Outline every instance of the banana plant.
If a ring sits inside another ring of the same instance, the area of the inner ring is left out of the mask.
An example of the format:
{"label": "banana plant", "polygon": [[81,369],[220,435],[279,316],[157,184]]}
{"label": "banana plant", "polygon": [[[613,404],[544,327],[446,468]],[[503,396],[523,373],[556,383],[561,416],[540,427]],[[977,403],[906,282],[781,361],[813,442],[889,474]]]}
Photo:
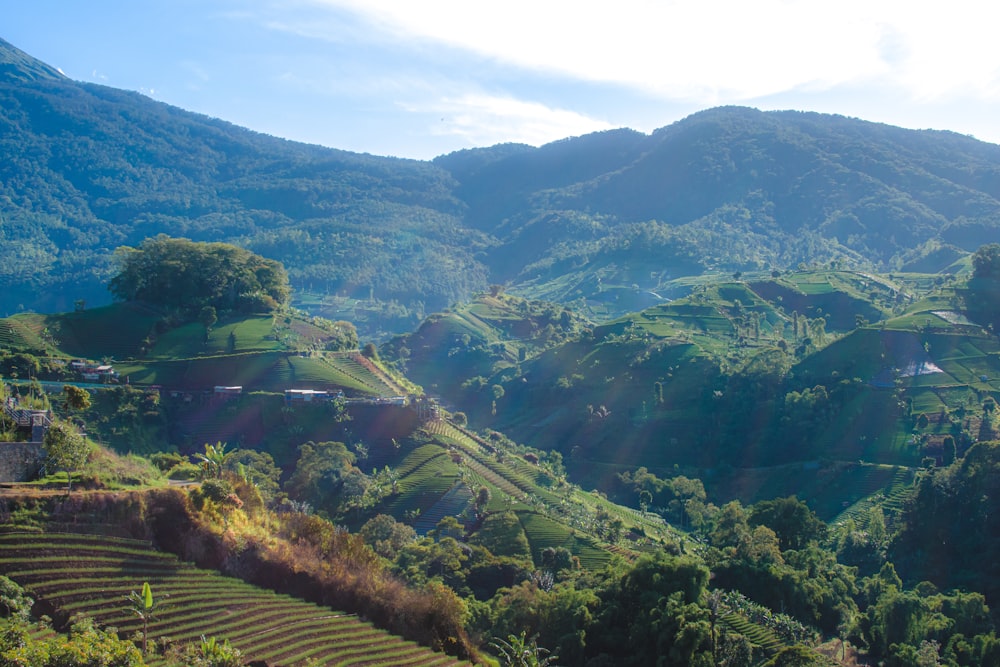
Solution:
{"label": "banana plant", "polygon": [[215,446],[205,442],[204,448],[205,450],[204,454],[199,453],[194,456],[201,462],[207,476],[211,475],[218,479],[221,479],[224,465],[227,454],[226,449],[228,443],[218,442]]}
{"label": "banana plant", "polygon": [[130,610],[142,621],[142,644],[141,649],[144,656],[147,652],[147,645],[148,625],[149,621],[153,619],[156,611],[161,605],[159,600],[154,599],[149,582],[144,582],[141,592],[131,591],[125,598],[130,605]]}
{"label": "banana plant", "polygon": [[198,664],[208,667],[239,667],[244,664],[241,652],[230,644],[228,638],[220,644],[214,636],[207,638],[202,634],[199,647],[200,653]]}

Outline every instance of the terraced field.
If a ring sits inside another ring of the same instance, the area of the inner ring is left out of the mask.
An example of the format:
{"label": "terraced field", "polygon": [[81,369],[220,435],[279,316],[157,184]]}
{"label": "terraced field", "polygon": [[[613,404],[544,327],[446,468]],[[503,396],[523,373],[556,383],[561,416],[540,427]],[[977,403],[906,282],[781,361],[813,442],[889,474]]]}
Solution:
{"label": "terraced field", "polygon": [[346,352],[323,355],[323,360],[336,371],[353,379],[367,389],[369,393],[388,396],[405,394],[401,388],[396,386],[372,365],[370,361],[355,352]]}
{"label": "terraced field", "polygon": [[[321,665],[410,665],[414,667],[445,667],[468,664],[382,631],[352,615],[338,612],[269,591],[180,562],[176,557],[153,550],[147,542],[72,533],[1,533],[0,538],[0,571],[26,588],[33,597],[52,605],[57,621],[79,614],[91,617],[101,625],[117,627],[122,637],[130,636],[141,627],[123,598],[147,581],[163,606],[149,625],[150,639],[168,638],[175,644],[197,641],[202,635],[228,640],[251,660],[265,660],[272,665],[290,666],[310,664]],[[149,664],[169,666],[164,658],[152,657]]]}
{"label": "terraced field", "polygon": [[[242,385],[247,391],[256,390],[282,391],[289,388],[312,389],[342,388],[350,395],[395,395],[398,391],[349,354],[304,356],[284,351],[267,351],[260,350],[211,356],[120,362],[115,366],[122,376],[129,376],[131,384],[154,384],[173,389],[205,390],[217,385]],[[183,337],[176,344],[165,341],[169,349],[180,349],[189,338]]]}
{"label": "terraced field", "polygon": [[399,494],[387,505],[386,511],[395,516],[400,517],[423,515],[443,499],[459,480],[457,465],[453,462],[444,448],[438,445],[427,444],[418,448],[406,456],[396,471],[399,480],[398,487]]}
{"label": "terraced field", "polygon": [[40,329],[32,328],[24,317],[0,318],[0,348],[11,350],[22,349],[33,349],[38,350],[43,349],[47,346],[39,334]]}
{"label": "terraced field", "polygon": [[900,512],[905,501],[913,491],[914,471],[906,468],[893,468],[883,466],[892,477],[888,482],[879,475],[873,485],[870,480],[876,476],[873,470],[871,477],[857,479],[847,497],[861,499],[845,507],[843,511],[829,522],[835,526],[851,518],[860,529],[866,529],[871,510],[879,504],[887,516],[895,516]]}
{"label": "terraced field", "polygon": [[768,654],[772,654],[784,647],[784,643],[768,629],[752,622],[741,614],[733,612],[725,612],[720,618],[724,624],[736,632],[746,637],[752,644],[765,650]]}
{"label": "terraced field", "polygon": [[[627,526],[640,526],[646,534],[657,538],[666,536],[670,529],[656,516],[642,516],[640,512],[615,505],[600,497],[567,487],[558,494],[539,481],[545,476],[538,466],[513,455],[505,455],[500,462],[492,452],[492,446],[474,434],[444,421],[437,421],[425,426],[440,441],[449,445],[462,457],[461,465],[466,473],[466,483],[472,487],[487,486],[493,492],[488,510],[500,511],[508,505],[517,514],[529,543],[533,557],[539,558],[542,550],[548,547],[564,547],[579,558],[582,566],[588,569],[599,569],[607,564],[614,552],[629,558],[637,555],[633,548],[621,548],[601,542],[589,534],[590,524],[574,516],[573,507],[579,508],[591,519],[600,510],[622,518]],[[408,476],[406,469],[400,468],[401,485]],[[539,502],[547,507],[549,516],[537,509]],[[428,445],[416,451],[426,450],[423,455],[429,455],[433,446]]]}

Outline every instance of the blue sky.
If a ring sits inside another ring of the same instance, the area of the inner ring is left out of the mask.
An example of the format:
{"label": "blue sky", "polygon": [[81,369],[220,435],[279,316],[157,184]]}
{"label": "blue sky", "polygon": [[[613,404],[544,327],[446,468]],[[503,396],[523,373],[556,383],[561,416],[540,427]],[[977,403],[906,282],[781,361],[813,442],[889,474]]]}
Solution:
{"label": "blue sky", "polygon": [[195,0],[0,0],[0,37],[76,79],[142,92],[153,98],[277,136],[359,152],[425,159],[460,149],[509,142],[540,144],[603,129],[629,127],[648,133],[702,109],[729,104],[833,113],[906,127],[950,130],[1000,143],[1000,50],[995,47],[998,8],[994,3],[953,0],[947,4],[893,0],[621,0],[600,2],[551,0]]}

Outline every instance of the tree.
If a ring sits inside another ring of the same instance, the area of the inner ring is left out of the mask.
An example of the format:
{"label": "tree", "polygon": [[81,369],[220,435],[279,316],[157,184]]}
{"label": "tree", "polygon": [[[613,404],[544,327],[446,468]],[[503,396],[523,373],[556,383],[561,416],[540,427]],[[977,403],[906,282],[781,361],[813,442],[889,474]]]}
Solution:
{"label": "tree", "polygon": [[648,510],[649,507],[652,502],[652,495],[650,491],[646,489],[642,489],[639,493],[639,503],[641,511],[645,514]]}
{"label": "tree", "polygon": [[91,400],[90,393],[85,389],[71,385],[63,385],[63,391],[66,397],[66,405],[73,410],[85,410],[91,408]]}
{"label": "tree", "polygon": [[992,243],[979,247],[972,256],[973,272],[973,278],[980,279],[1000,280],[1000,243]]}
{"label": "tree", "polygon": [[400,523],[390,516],[383,514],[378,514],[363,525],[359,532],[365,542],[379,555],[391,560],[407,545],[416,540],[417,535],[413,528],[405,524]]}
{"label": "tree", "polygon": [[141,667],[146,664],[138,648],[129,641],[120,639],[111,632],[97,629],[89,618],[73,624],[68,635],[52,633],[53,636],[38,635],[33,628],[20,623],[9,625],[0,634],[0,664],[12,667]]}
{"label": "tree", "polygon": [[746,509],[735,499],[722,507],[716,520],[715,525],[709,537],[712,546],[720,549],[737,547],[750,531]]}
{"label": "tree", "polygon": [[236,310],[244,312],[272,311],[287,303],[291,294],[286,271],[280,263],[257,255],[243,248],[225,243],[197,243],[187,239],[169,237],[163,234],[143,241],[139,248],[121,247],[114,252],[120,270],[109,282],[109,289],[117,299],[145,301],[170,308],[176,308],[195,315],[207,305],[221,310]]}
{"label": "tree", "polygon": [[90,455],[91,447],[85,438],[72,425],[60,420],[55,420],[49,428],[44,438],[43,445],[47,455],[48,464],[59,470],[65,470],[67,477],[67,493],[71,493],[72,474],[86,463]]}
{"label": "tree", "polygon": [[972,256],[973,272],[972,276],[968,283],[968,288],[966,296],[966,307],[970,318],[986,326],[992,326],[995,330],[1000,328],[1000,244],[992,243],[979,248]]}
{"label": "tree", "polygon": [[806,546],[809,542],[824,539],[826,532],[826,526],[805,503],[793,496],[760,502],[753,506],[749,522],[751,526],[765,525],[772,529],[778,537],[781,550],[800,549]]}
{"label": "tree", "polygon": [[199,322],[205,327],[206,333],[206,339],[211,328],[216,324],[218,320],[216,308],[210,305],[205,305],[200,311],[198,317]]}
{"label": "tree", "polygon": [[609,664],[636,665],[693,665],[708,667],[712,664],[712,644],[710,612],[701,602],[705,596],[710,572],[705,565],[690,557],[675,557],[659,551],[640,557],[615,576],[601,595],[604,602],[597,616],[597,621],[587,632],[588,652],[605,654],[615,659]]}
{"label": "tree", "polygon": [[257,489],[264,500],[269,500],[275,497],[281,488],[279,483],[282,472],[275,462],[270,453],[249,449],[235,450],[226,455],[224,460],[226,469],[233,472],[240,478]]}
{"label": "tree", "polygon": [[20,585],[5,576],[0,576],[0,617],[27,620],[29,616],[33,601],[27,594]]}
{"label": "tree", "polygon": [[483,514],[490,500],[491,496],[489,489],[485,486],[481,486],[477,492],[475,502],[476,509],[479,514]]}
{"label": "tree", "polygon": [[942,463],[946,466],[951,465],[956,460],[956,445],[954,437],[950,435],[946,435],[942,441]]}
{"label": "tree", "polygon": [[294,499],[308,502],[317,508],[332,513],[339,509],[339,497],[344,486],[345,478],[354,468],[355,457],[342,442],[325,442],[317,443],[310,441],[299,446],[299,457],[294,471],[284,487]]}
{"label": "tree", "polygon": [[446,537],[450,537],[456,541],[461,540],[465,537],[465,529],[457,517],[450,515],[446,515],[436,524],[435,528],[428,532],[428,536],[434,537],[440,539]]}
{"label": "tree", "polygon": [[470,538],[471,543],[481,545],[497,556],[507,556],[523,558],[530,558],[531,550],[525,532],[515,512],[511,511],[490,514],[484,521],[482,527]]}

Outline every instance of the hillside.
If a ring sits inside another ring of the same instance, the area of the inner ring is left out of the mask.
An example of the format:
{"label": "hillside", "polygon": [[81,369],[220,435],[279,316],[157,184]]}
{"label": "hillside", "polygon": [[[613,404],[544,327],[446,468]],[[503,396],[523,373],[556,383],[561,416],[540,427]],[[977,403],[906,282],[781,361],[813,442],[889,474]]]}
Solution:
{"label": "hillside", "polygon": [[510,145],[464,151],[425,162],[364,155],[284,141],[152,101],[138,94],[71,81],[5,42],[0,42],[0,146],[12,158],[0,165],[0,219],[4,241],[0,253],[0,312],[69,310],[73,302],[106,303],[111,250],[159,234],[235,243],[284,264],[304,308],[358,322],[367,334],[383,336],[408,329],[425,315],[501,283],[517,294],[566,304],[604,320],[689,292],[684,278],[711,272],[787,269],[817,263],[884,271],[906,268],[937,273],[996,234],[1000,220],[1000,147],[951,133],[912,131],[830,115],[723,108],[703,112],[647,135],[625,129],[568,139],[537,148]]}
{"label": "hillside", "polygon": [[6,64],[0,79],[0,145],[5,155],[22,156],[0,166],[0,208],[5,240],[2,251],[3,311],[12,312],[20,306],[49,311],[70,310],[74,299],[84,299],[95,304],[109,300],[104,285],[110,272],[110,252],[119,245],[133,245],[160,232],[201,241],[226,239],[286,263],[298,285],[325,291],[377,290],[380,295],[445,303],[485,284],[482,270],[472,257],[468,234],[455,215],[462,206],[451,197],[448,175],[426,163],[368,156],[295,143],[250,132],[227,123],[170,107],[136,94],[51,76],[33,76],[45,66],[0,40],[0,61]]}
{"label": "hillside", "polygon": [[[101,535],[62,533],[10,533],[0,534],[0,572],[20,584],[63,625],[72,617],[86,616],[103,625],[117,627],[125,636],[143,630],[141,622],[122,600],[148,582],[162,606],[146,629],[151,643],[178,648],[195,643],[204,636],[233,642],[249,660],[267,660],[271,665],[333,665],[351,661],[356,663],[451,667],[468,663],[437,653],[372,626],[356,616],[241,582],[178,560],[174,555],[155,550],[149,542]],[[165,666],[179,664],[165,656],[152,656],[148,663]]]}
{"label": "hillside", "polygon": [[[1000,343],[963,315],[964,289],[924,274],[895,274],[891,277],[846,271],[805,271],[779,275],[751,275],[742,280],[704,280],[692,286],[692,296],[658,305],[520,354],[489,355],[512,343],[469,335],[464,346],[454,323],[468,320],[464,308],[431,319],[414,333],[383,346],[386,355],[407,349],[406,368],[416,378],[439,377],[438,390],[475,424],[544,450],[559,451],[573,480],[616,494],[618,475],[641,467],[665,478],[683,474],[704,480],[710,498],[720,503],[735,497],[747,502],[794,493],[826,519],[833,519],[848,505],[896,483],[889,469],[912,470],[928,459],[947,463],[978,440],[991,437],[990,400],[998,397]],[[624,495],[620,502],[635,503],[635,497]]]}
{"label": "hillside", "polygon": [[[990,526],[989,471],[996,454],[996,409],[1000,345],[964,308],[996,295],[981,265],[1000,249],[992,246],[973,257],[974,277],[967,282],[932,274],[880,274],[833,269],[742,274],[690,282],[691,294],[596,326],[556,305],[505,294],[502,288],[431,318],[415,332],[381,346],[399,367],[422,373],[453,401],[446,410],[423,397],[407,405],[377,398],[413,385],[377,364],[378,352],[320,350],[345,341],[344,326],[284,310],[268,316],[225,313],[214,323],[172,321],[154,308],[127,303],[57,315],[22,314],[2,321],[4,366],[30,379],[8,394],[67,415],[121,451],[148,453],[149,461],[102,451],[77,472],[72,496],[58,476],[4,491],[2,527],[32,531],[0,543],[2,570],[40,597],[62,631],[72,611],[133,631],[103,595],[149,582],[175,600],[149,627],[182,643],[207,630],[269,661],[454,663],[359,623],[353,613],[405,638],[465,658],[531,631],[571,664],[649,664],[669,652],[669,664],[710,664],[714,650],[744,665],[782,664],[789,651],[816,665],[845,650],[898,658],[925,646],[942,656],[973,655],[965,664],[990,665],[999,648],[987,603],[996,605],[995,568],[943,546],[928,552],[961,565],[942,569],[908,545],[960,534],[964,552],[996,551],[989,534],[959,530],[927,510],[947,501]],[[100,349],[132,355],[115,364],[136,378],[136,386],[87,386],[90,406],[74,407],[59,380],[43,396],[36,376],[72,372],[66,354]],[[251,390],[290,379],[282,369],[302,361],[324,365],[340,374],[316,381],[349,392],[348,400],[297,402],[277,393],[196,391],[182,383],[246,379]],[[349,612],[330,614],[193,569],[142,545],[108,538],[121,535],[148,540],[181,557],[262,586]],[[272,616],[272,607],[302,622],[293,628]],[[66,569],[67,556],[90,572],[86,579]],[[56,535],[67,530],[105,534],[99,539]],[[622,648],[622,636],[660,638]],[[975,481],[968,493],[956,494],[966,476]],[[221,599],[206,603],[202,583]]]}

